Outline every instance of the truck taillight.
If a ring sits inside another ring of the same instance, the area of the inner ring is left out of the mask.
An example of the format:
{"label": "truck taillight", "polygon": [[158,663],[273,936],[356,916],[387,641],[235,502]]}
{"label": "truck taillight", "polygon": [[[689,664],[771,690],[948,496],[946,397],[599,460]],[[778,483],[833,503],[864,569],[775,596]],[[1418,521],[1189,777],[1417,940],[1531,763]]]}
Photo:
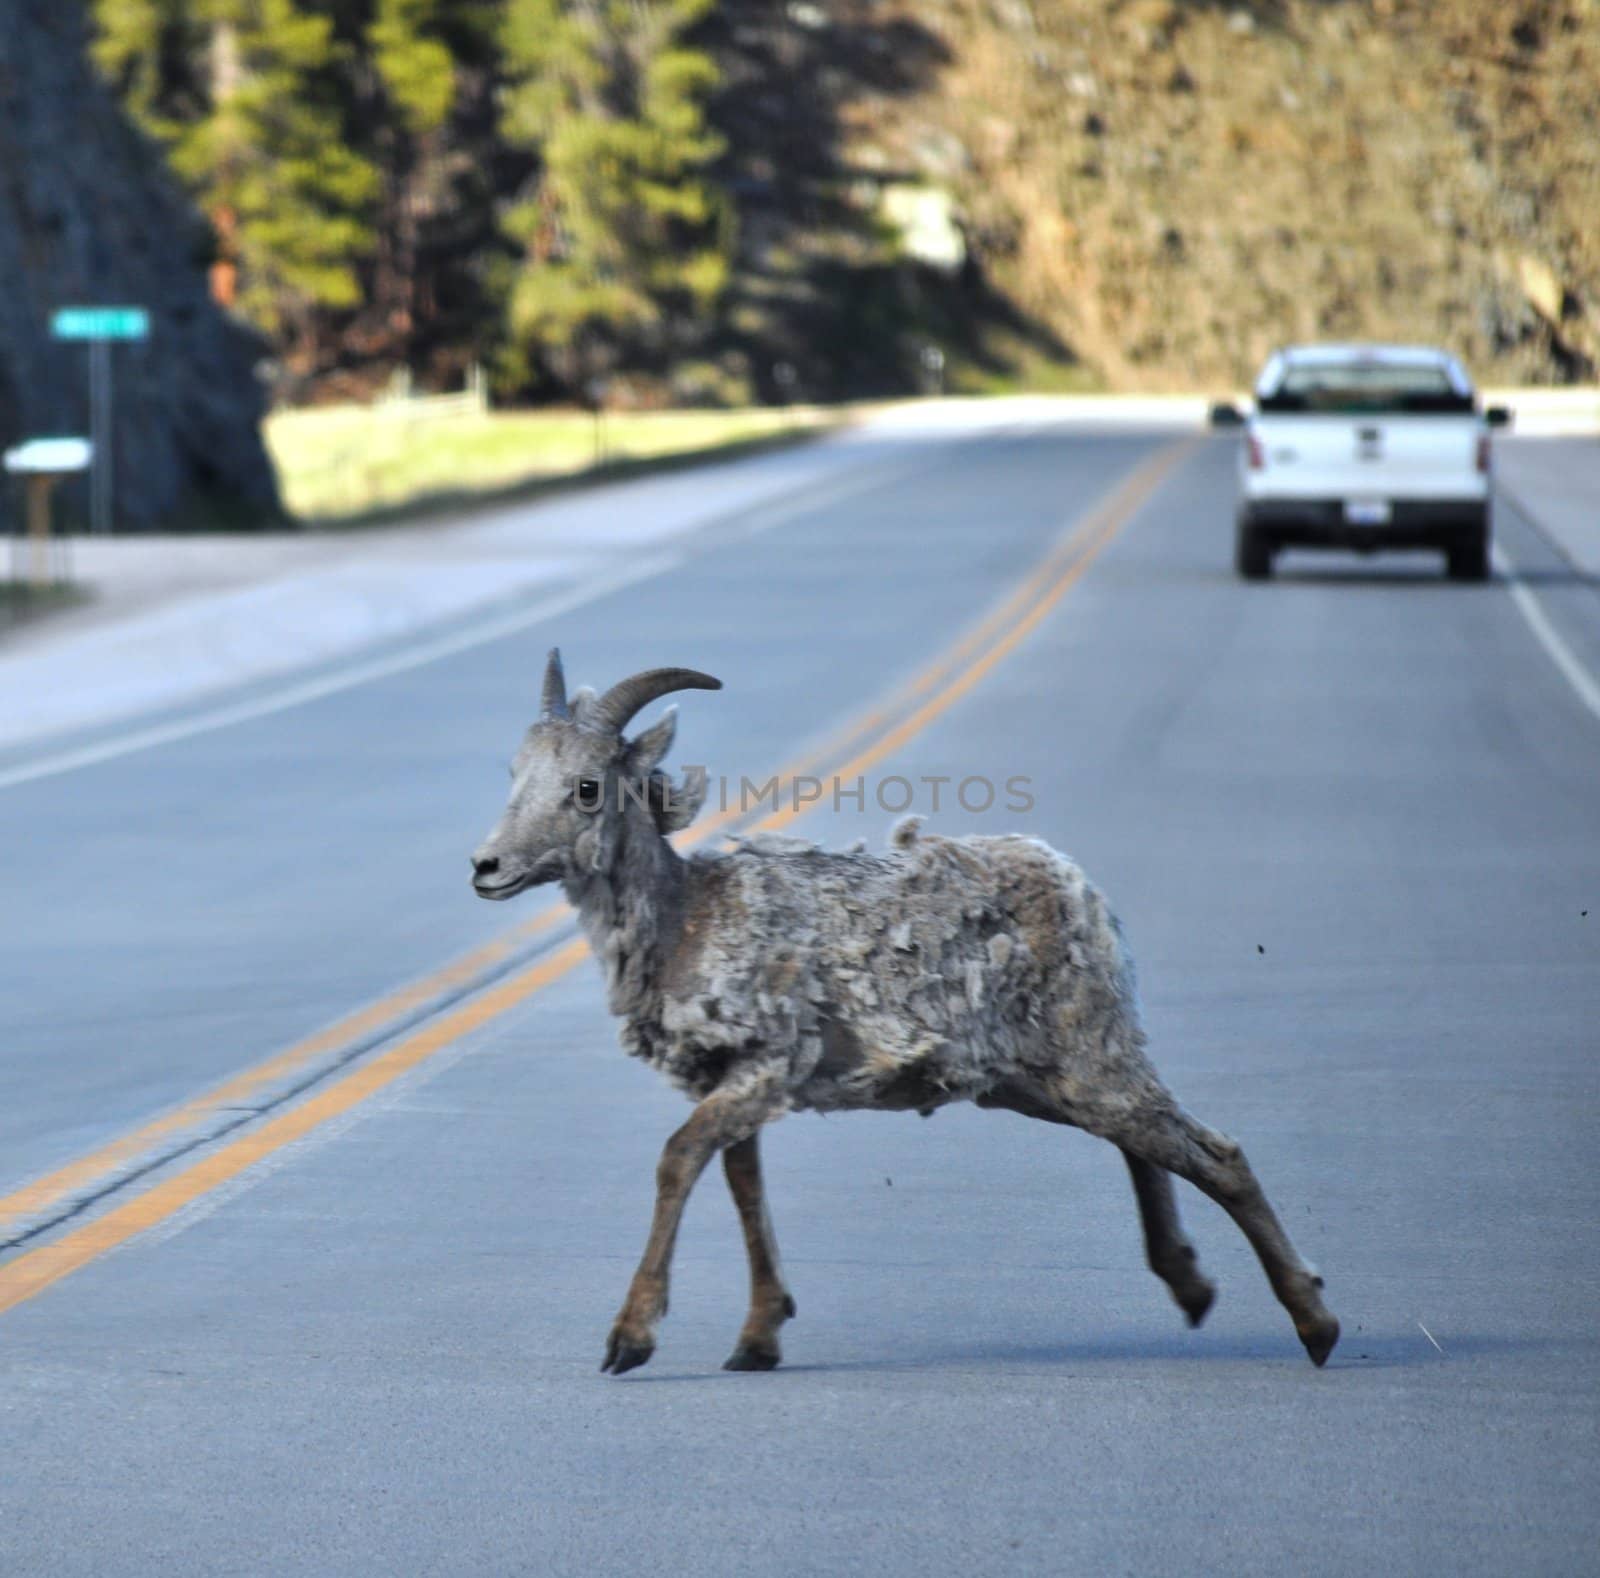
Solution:
{"label": "truck taillight", "polygon": [[1266,455],[1262,444],[1255,431],[1247,430],[1244,436],[1248,468],[1252,470],[1263,470],[1266,464]]}
{"label": "truck taillight", "polygon": [[1478,436],[1476,447],[1476,469],[1481,473],[1488,474],[1491,468],[1491,443],[1489,434],[1485,432]]}

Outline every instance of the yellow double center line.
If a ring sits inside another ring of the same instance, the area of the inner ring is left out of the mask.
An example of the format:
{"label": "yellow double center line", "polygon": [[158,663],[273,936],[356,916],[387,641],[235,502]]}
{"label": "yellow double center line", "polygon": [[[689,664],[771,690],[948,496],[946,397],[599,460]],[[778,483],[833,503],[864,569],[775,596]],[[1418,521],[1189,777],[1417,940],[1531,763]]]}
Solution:
{"label": "yellow double center line", "polygon": [[[586,943],[574,937],[543,958],[439,1015],[280,1114],[220,1145],[200,1160],[139,1190],[124,1202],[0,1267],[0,1313],[16,1306],[100,1255],[166,1219],[283,1147],[309,1134],[568,973],[587,953]],[[779,775],[779,783],[819,774],[823,763],[845,759],[832,776],[852,780],[892,754],[968,693],[1036,628],[1166,477],[1196,446],[1192,440],[1167,445],[1150,457],[1094,508],[1006,599],[883,705],[857,720],[832,741]],[[558,903],[511,931],[99,1149],[0,1199],[0,1230],[82,1194],[214,1114],[351,1045],[479,978],[571,915]],[[680,841],[684,848],[703,841],[741,818],[739,809],[714,813]],[[781,828],[812,807],[792,800],[753,825],[752,831]]]}

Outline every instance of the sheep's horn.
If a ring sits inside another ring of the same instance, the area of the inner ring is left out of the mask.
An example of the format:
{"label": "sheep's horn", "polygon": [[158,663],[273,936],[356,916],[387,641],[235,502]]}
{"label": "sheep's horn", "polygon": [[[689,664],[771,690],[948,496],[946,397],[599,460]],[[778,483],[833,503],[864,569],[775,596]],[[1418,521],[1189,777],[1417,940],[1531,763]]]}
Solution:
{"label": "sheep's horn", "polygon": [[564,720],[571,716],[567,701],[564,673],[559,648],[552,648],[549,654],[542,686],[541,704],[542,718]]}
{"label": "sheep's horn", "polygon": [[720,680],[700,672],[682,668],[662,668],[642,672],[617,683],[583,710],[583,726],[597,732],[607,732],[619,735],[628,722],[644,707],[664,695],[684,689],[717,690],[723,688]]}

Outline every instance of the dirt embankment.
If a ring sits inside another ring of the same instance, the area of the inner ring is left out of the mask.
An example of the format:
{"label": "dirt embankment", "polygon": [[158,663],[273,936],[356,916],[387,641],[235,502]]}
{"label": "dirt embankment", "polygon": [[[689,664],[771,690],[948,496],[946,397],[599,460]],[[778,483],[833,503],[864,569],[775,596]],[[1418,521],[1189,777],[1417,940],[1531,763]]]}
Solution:
{"label": "dirt embankment", "polygon": [[1254,0],[946,0],[937,6],[894,0],[896,10],[943,40],[947,62],[924,91],[864,105],[852,129],[855,148],[882,162],[909,164],[952,195],[976,262],[1013,301],[1058,335],[1113,388],[1163,388],[1242,381],[1273,345],[1301,337],[1416,338],[1451,344],[1487,382],[1592,380],[1600,363],[1600,0]]}

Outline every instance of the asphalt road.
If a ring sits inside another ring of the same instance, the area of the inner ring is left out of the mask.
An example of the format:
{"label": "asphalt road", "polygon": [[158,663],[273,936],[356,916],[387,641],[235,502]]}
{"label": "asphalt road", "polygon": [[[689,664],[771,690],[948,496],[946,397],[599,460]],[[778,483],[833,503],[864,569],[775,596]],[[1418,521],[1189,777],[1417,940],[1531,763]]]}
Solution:
{"label": "asphalt road", "polygon": [[[1027,817],[969,816],[945,799],[937,829],[1025,827],[1074,854],[1114,900],[1137,956],[1155,1059],[1190,1108],[1241,1140],[1300,1248],[1320,1266],[1346,1335],[1325,1371],[1311,1368],[1232,1224],[1188,1188],[1182,1205],[1221,1298],[1207,1326],[1191,1334],[1143,1265],[1133,1202],[1116,1152],[1079,1134],[979,1111],[786,1119],[766,1137],[769,1192],[799,1314],[772,1375],[721,1372],[744,1308],[744,1255],[720,1178],[708,1172],[689,1212],[657,1358],[619,1382],[595,1371],[648,1220],[655,1156],[683,1104],[619,1051],[588,962],[453,1038],[399,1079],[0,1316],[0,1574],[997,1573],[1589,1573],[1600,1533],[1600,1179],[1600,726],[1535,638],[1507,585],[1451,586],[1428,560],[1291,559],[1273,584],[1245,586],[1230,575],[1231,449],[1222,441],[1040,428],[854,457],[856,481],[759,535],[723,520],[668,570],[503,639],[257,719],[1,791],[0,1193],[61,1165],[511,924],[467,891],[467,854],[495,815],[545,647],[559,640],[577,682],[664,662],[720,673],[725,692],[683,697],[677,760],[762,777],[919,675],[1138,467],[1168,468],[1106,546],[1001,656],[883,754],[872,775],[1027,777],[1036,804]],[[1595,662],[1600,599],[1509,509],[1501,541],[1572,653]],[[223,1144],[143,1178],[0,1260],[6,1272]],[[885,834],[890,816],[823,809],[793,827],[828,844]]]}

